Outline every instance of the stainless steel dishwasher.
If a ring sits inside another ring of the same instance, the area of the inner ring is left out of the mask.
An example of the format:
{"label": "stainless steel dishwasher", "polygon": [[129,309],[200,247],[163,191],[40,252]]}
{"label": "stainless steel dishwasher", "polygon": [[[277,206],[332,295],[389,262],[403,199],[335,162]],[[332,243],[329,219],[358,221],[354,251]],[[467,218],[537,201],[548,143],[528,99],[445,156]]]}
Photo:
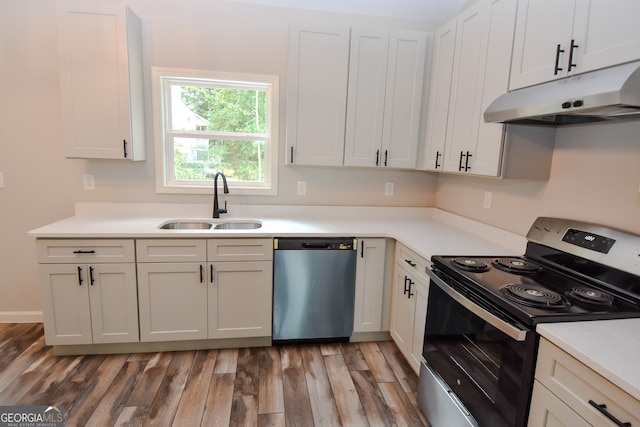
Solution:
{"label": "stainless steel dishwasher", "polygon": [[355,293],[356,248],[357,240],[353,238],[277,238],[274,245],[273,341],[277,345],[288,342],[322,341],[348,341],[353,331],[353,320]]}

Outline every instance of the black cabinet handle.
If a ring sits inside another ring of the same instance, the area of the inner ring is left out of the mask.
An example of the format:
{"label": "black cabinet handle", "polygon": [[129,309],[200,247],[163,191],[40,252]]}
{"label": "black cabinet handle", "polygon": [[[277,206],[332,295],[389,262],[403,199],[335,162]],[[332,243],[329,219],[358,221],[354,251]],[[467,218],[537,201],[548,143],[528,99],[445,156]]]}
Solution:
{"label": "black cabinet handle", "polygon": [[294,158],[293,153],[294,149],[292,145],[290,148],[290,163],[293,164],[294,162]]}
{"label": "black cabinet handle", "polygon": [[411,290],[412,289],[412,285],[416,282],[414,282],[410,280],[409,283],[408,296],[409,300],[414,294]]}
{"label": "black cabinet handle", "polygon": [[598,404],[594,401],[593,400],[589,400],[589,404],[595,408],[610,420],[618,426],[621,427],[630,427],[633,425],[629,422],[622,422],[606,410],[606,404]]}
{"label": "black cabinet handle", "polygon": [[214,268],[212,264],[210,266],[210,282],[213,283],[214,281]]}
{"label": "black cabinet handle", "polygon": [[93,275],[94,270],[93,267],[89,267],[90,285],[93,286],[94,284],[94,273]]}
{"label": "black cabinet handle", "polygon": [[457,170],[462,171],[463,167],[462,161],[463,159],[464,154],[462,150],[460,153],[459,165],[459,169]]}
{"label": "black cabinet handle", "polygon": [[473,156],[472,155],[468,150],[466,154],[465,165],[465,173],[467,170],[468,172],[471,167],[469,164],[469,158]]}
{"label": "black cabinet handle", "polygon": [[388,150],[385,150],[384,157],[384,165],[386,168],[388,161]]}
{"label": "black cabinet handle", "polygon": [[79,265],[77,268],[78,280],[79,286],[82,286],[83,282],[82,275],[82,269]]}
{"label": "black cabinet handle", "polygon": [[127,148],[127,144],[126,140],[123,139],[123,144],[124,158],[126,159],[128,157]]}
{"label": "black cabinet handle", "polygon": [[200,266],[200,283],[204,283],[204,268],[202,264]]}
{"label": "black cabinet handle", "polygon": [[409,277],[405,275],[404,282],[404,289],[403,294],[406,295],[409,290],[410,284],[410,279]]}
{"label": "black cabinet handle", "polygon": [[376,153],[376,161],[375,165],[378,166],[379,166],[379,160],[380,154],[380,150],[377,150]]}
{"label": "black cabinet handle", "polygon": [[568,72],[572,71],[572,68],[575,68],[577,65],[573,63],[573,57],[575,48],[579,48],[579,45],[575,44],[575,40],[573,39],[572,38],[570,49],[568,63]]}
{"label": "black cabinet handle", "polygon": [[442,154],[438,151],[436,152],[435,169],[438,169],[440,166],[439,159]]}
{"label": "black cabinet handle", "polygon": [[565,52],[562,48],[561,50],[561,46],[559,43],[557,46],[555,62],[554,71],[554,75],[557,75],[559,71],[562,71],[563,69],[559,67],[560,54]]}
{"label": "black cabinet handle", "polygon": [[72,252],[75,254],[94,254],[97,252],[94,250],[77,250]]}
{"label": "black cabinet handle", "polygon": [[361,252],[360,254],[361,258],[364,258],[364,241],[361,241],[360,244]]}
{"label": "black cabinet handle", "polygon": [[415,267],[416,267],[417,264],[412,262],[411,260],[407,259],[405,259],[405,262],[409,264],[410,266]]}

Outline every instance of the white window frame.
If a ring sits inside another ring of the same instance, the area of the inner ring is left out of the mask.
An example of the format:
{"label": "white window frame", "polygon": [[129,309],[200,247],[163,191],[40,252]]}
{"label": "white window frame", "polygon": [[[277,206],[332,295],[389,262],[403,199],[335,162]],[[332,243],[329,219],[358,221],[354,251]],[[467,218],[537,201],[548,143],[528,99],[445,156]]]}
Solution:
{"label": "white window frame", "polygon": [[181,82],[186,83],[203,83],[209,80],[231,84],[238,83],[251,83],[259,85],[266,89],[267,96],[266,119],[266,125],[268,137],[265,144],[264,183],[252,183],[228,180],[228,185],[232,194],[247,195],[277,195],[278,159],[278,152],[279,140],[278,136],[279,114],[279,80],[278,76],[169,68],[152,67],[152,81],[155,152],[156,188],[156,193],[201,194],[211,194],[213,187],[213,182],[195,181],[183,181],[173,179],[173,144],[168,142],[168,135],[170,131],[166,126],[169,121],[168,103],[170,99],[169,94],[169,83]]}

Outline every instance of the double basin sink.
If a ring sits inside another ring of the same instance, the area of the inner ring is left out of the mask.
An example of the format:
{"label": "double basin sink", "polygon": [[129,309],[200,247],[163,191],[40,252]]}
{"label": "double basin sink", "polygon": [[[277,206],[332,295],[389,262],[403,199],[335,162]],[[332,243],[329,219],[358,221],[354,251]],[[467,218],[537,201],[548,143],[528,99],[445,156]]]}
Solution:
{"label": "double basin sink", "polygon": [[157,227],[160,229],[166,229],[199,230],[238,230],[257,229],[261,227],[262,223],[256,220],[222,220],[208,219],[206,220],[172,220],[164,222]]}

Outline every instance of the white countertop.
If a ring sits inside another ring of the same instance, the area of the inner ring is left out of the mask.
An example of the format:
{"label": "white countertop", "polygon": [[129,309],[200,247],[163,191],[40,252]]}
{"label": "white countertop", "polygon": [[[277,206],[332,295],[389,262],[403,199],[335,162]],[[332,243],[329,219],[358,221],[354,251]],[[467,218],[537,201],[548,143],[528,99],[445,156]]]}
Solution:
{"label": "white countertop", "polygon": [[640,319],[626,319],[622,320],[610,320],[560,323],[550,324],[539,324],[536,329],[538,333],[586,365],[635,398],[640,400],[640,370],[638,356],[640,352]]}
{"label": "white countertop", "polygon": [[210,205],[78,203],[76,207],[76,215],[31,231],[29,235],[38,238],[164,238],[283,237],[383,237],[398,240],[428,260],[433,255],[523,255],[527,241],[524,237],[432,208],[337,207],[313,206],[237,206],[230,208],[231,214],[222,216],[221,221],[252,219],[259,220],[262,224],[261,228],[246,230],[162,230],[157,227],[167,220],[211,219]]}

